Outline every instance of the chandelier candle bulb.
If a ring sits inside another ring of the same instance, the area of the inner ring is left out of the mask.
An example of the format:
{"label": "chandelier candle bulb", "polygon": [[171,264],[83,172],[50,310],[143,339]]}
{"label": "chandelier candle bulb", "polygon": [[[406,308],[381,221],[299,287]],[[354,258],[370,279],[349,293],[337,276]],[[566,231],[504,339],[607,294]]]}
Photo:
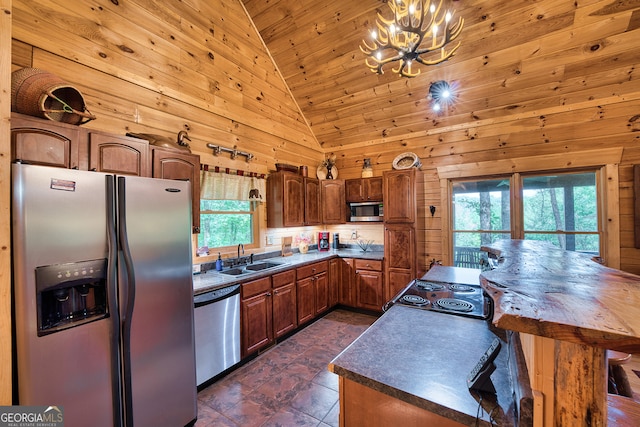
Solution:
{"label": "chandelier candle bulb", "polygon": [[[393,62],[399,62],[392,71],[403,77],[414,77],[420,74],[420,68],[412,72],[411,65],[413,60],[423,65],[435,65],[450,59],[459,47],[460,42],[446,50],[445,46],[458,37],[464,25],[464,20],[460,17],[455,24],[451,24],[454,15],[451,11],[441,12],[443,0],[438,2],[427,0],[398,0],[386,2],[393,14],[393,19],[384,18],[380,12],[376,22],[377,30],[371,30],[373,45],[364,40],[360,47],[361,51],[369,57],[364,61],[373,73],[383,74],[383,65]],[[443,36],[439,38],[438,33],[441,25],[443,25]],[[439,50],[441,55],[436,55]]]}

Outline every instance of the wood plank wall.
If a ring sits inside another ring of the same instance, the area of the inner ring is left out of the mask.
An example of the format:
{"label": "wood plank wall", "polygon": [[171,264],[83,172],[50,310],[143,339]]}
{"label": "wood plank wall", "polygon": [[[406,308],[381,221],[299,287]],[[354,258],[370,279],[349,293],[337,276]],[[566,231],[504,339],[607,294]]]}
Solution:
{"label": "wood plank wall", "polygon": [[[12,405],[12,395],[11,354],[12,350],[11,331],[11,291],[10,212],[10,140],[8,136],[10,131],[10,75],[6,72],[0,71],[0,406]],[[0,0],[0,70],[8,70],[11,62],[11,0]]]}
{"label": "wood plank wall", "polygon": [[[621,146],[624,150],[619,170],[620,245],[621,269],[640,275],[640,250],[634,248],[633,165],[640,163],[640,2],[615,2],[594,0],[580,2],[542,1],[526,8],[527,13],[537,12],[548,22],[546,29],[530,25],[532,15],[513,13],[519,7],[525,7],[522,2],[493,2],[476,0],[457,4],[462,11],[477,8],[475,15],[466,15],[467,25],[461,50],[451,62],[439,65],[433,76],[447,76],[459,86],[458,103],[440,115],[426,111],[423,100],[412,97],[413,105],[400,101],[401,96],[410,97],[401,85],[412,85],[412,91],[419,91],[414,82],[385,80],[367,94],[356,86],[339,98],[326,101],[322,108],[302,106],[313,124],[312,128],[328,153],[336,154],[341,178],[359,177],[363,159],[371,158],[375,176],[390,168],[394,158],[402,152],[414,152],[420,157],[425,175],[425,194],[420,203],[437,206],[435,217],[428,216],[425,229],[419,233],[419,244],[425,245],[427,259],[443,257],[441,212],[443,211],[436,167],[553,154],[566,155],[566,169],[570,169],[572,157],[583,151]],[[337,113],[331,123],[321,122],[320,113],[331,104]],[[381,106],[375,114],[365,107],[371,101]],[[285,78],[290,72],[282,67]],[[331,127],[340,131],[331,133]]]}
{"label": "wood plank wall", "polygon": [[258,172],[272,170],[277,162],[314,166],[323,158],[320,148],[240,3],[235,1],[181,2],[141,1],[115,2],[100,0],[77,4],[18,0],[13,4],[13,69],[28,67],[42,68],[57,75],[80,90],[88,104],[88,109],[99,118],[85,126],[116,133],[143,132],[174,136],[181,130],[188,130],[193,152],[210,153],[206,143],[238,148],[256,155],[250,166],[227,162],[229,155],[209,159],[207,163]]}

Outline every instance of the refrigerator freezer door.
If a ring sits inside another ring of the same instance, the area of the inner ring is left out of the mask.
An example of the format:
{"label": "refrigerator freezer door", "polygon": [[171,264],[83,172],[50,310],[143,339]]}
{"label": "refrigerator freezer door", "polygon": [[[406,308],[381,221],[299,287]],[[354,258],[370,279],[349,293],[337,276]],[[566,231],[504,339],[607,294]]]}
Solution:
{"label": "refrigerator freezer door", "polygon": [[[110,353],[118,351],[109,345],[111,316],[38,337],[36,278],[36,267],[62,265],[81,261],[107,259],[106,225],[105,175],[50,167],[14,164],[12,168],[13,192],[12,214],[17,370],[20,405],[55,405],[64,407],[65,425],[115,426],[113,415]],[[60,280],[69,283],[82,277],[83,269],[73,269],[70,264],[69,268],[61,267]]]}
{"label": "refrigerator freezer door", "polygon": [[[133,177],[118,177],[119,211],[124,211],[125,218],[120,217],[120,226],[125,226],[129,252],[124,248],[123,254],[130,255],[134,278],[124,276],[121,287],[121,312],[126,324],[123,328],[123,339],[128,334],[124,331],[130,326],[130,343],[123,342],[124,365],[130,359],[129,374],[125,374],[125,402],[130,401],[132,409],[125,408],[127,425],[144,426],[184,426],[195,419],[197,411],[193,316],[193,302],[191,240],[191,205],[190,186],[189,182]],[[132,286],[136,286],[134,297],[125,295]],[[129,305],[133,303],[131,315],[126,315]]]}

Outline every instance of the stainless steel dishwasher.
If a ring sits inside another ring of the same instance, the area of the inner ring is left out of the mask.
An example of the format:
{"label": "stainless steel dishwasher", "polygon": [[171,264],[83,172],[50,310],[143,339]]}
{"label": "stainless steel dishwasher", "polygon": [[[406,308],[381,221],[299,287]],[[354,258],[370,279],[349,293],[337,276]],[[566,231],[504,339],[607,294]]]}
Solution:
{"label": "stainless steel dishwasher", "polygon": [[240,361],[240,285],[233,285],[194,296],[194,318],[196,361],[196,368],[197,386],[201,385]]}

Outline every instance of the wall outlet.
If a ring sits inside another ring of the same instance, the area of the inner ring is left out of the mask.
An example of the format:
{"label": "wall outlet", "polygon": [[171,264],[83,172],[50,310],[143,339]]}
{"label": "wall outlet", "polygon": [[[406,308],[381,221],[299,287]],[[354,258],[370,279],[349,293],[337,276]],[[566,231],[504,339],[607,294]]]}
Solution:
{"label": "wall outlet", "polygon": [[351,237],[352,240],[356,240],[358,238],[357,234],[357,230],[352,230]]}
{"label": "wall outlet", "polygon": [[273,245],[273,236],[271,235],[267,235],[266,238],[266,244],[269,245]]}
{"label": "wall outlet", "polygon": [[192,272],[193,274],[197,274],[201,273],[201,265],[199,264],[194,264],[196,265],[192,265]]}

